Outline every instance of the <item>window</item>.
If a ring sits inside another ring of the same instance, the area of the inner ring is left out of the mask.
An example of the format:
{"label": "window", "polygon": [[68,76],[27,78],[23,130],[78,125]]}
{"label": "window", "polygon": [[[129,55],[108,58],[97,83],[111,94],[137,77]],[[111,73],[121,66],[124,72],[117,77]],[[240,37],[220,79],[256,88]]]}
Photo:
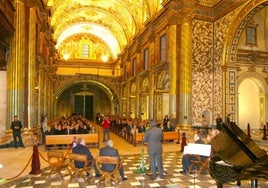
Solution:
{"label": "window", "polygon": [[147,47],[144,51],[144,70],[148,70],[149,64],[149,50]]}
{"label": "window", "polygon": [[257,46],[257,28],[258,24],[255,23],[254,20],[251,19],[248,23],[246,27],[245,34],[246,32],[246,40],[245,45],[248,46],[252,47]]}
{"label": "window", "polygon": [[162,35],[164,36],[161,36],[160,41],[160,61],[166,61],[166,55],[167,51],[166,42],[166,35]]}
{"label": "window", "polygon": [[134,58],[132,62],[132,76],[136,76],[136,58]]}
{"label": "window", "polygon": [[87,44],[82,44],[82,48],[81,57],[84,58],[89,58],[89,45]]}
{"label": "window", "polygon": [[251,45],[255,45],[256,43],[256,27],[252,26],[247,26],[246,31],[246,43]]}

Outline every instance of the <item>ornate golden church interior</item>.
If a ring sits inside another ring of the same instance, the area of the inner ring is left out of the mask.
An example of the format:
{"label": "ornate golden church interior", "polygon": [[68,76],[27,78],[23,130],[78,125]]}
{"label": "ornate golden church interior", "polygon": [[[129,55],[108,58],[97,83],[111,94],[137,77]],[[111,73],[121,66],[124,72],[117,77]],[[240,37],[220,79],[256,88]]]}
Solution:
{"label": "ornate golden church interior", "polygon": [[78,113],[90,120],[94,121],[97,113],[113,115],[127,118],[152,119],[162,122],[165,115],[175,117],[177,127],[187,129],[193,125],[201,125],[205,119],[209,125],[214,125],[216,115],[220,114],[224,118],[230,113],[231,121],[236,123],[244,131],[250,123],[251,128],[257,130],[268,122],[268,0],[124,0],[0,0],[0,79],[2,84],[0,95],[0,135],[9,129],[14,115],[18,115],[25,128],[37,128],[44,114],[50,120],[67,114]]}
{"label": "ornate golden church interior", "polygon": [[116,115],[129,118],[150,119],[162,120],[165,115],[174,116],[178,126],[200,125],[204,117],[211,125],[215,124],[216,113],[225,118],[227,114],[231,114],[231,120],[244,129],[249,124],[254,128],[262,127],[267,121],[268,116],[267,103],[267,81],[268,37],[267,0],[154,0],[100,0],[96,1],[82,0],[48,0],[24,1],[2,0],[1,5],[0,24],[1,28],[0,41],[1,80],[3,85],[0,108],[4,111],[1,115],[1,131],[8,129],[14,115],[18,115],[26,127],[36,127],[43,114],[50,119],[68,114],[79,113],[93,121],[97,113]]}

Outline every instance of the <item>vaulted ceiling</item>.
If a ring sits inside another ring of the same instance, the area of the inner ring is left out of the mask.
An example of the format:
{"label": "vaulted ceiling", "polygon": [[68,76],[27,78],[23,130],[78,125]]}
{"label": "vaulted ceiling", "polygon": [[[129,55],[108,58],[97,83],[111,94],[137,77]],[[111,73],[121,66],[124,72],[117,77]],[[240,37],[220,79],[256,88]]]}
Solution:
{"label": "vaulted ceiling", "polygon": [[[151,17],[162,8],[163,2],[165,3],[170,0],[44,0],[47,6],[50,7],[51,13],[51,18],[50,23],[54,31],[53,37],[56,42],[56,47],[59,53],[59,59],[65,60],[70,59],[83,59],[85,55],[82,48],[84,48],[83,44],[89,44],[86,50],[90,51],[90,55],[86,53],[86,59],[98,62],[104,61],[113,62],[126,46],[130,43],[134,36],[138,34],[143,29],[145,20]],[[192,2],[196,2],[201,8],[204,11],[209,11],[209,8],[220,7],[221,4],[231,6],[236,1],[230,0],[200,0],[198,1],[192,0]],[[178,3],[182,2],[187,3],[187,1],[177,0]]]}
{"label": "vaulted ceiling", "polygon": [[109,54],[113,60],[131,40],[136,33],[142,28],[143,21],[151,15],[151,13],[156,11],[160,8],[156,1],[130,0],[47,0],[47,6],[51,7],[51,11],[52,15],[51,20],[51,25],[54,30],[54,38],[56,41],[56,48],[60,50],[64,43],[74,39],[74,41],[81,40],[89,40],[94,43],[98,43],[99,45],[94,47],[99,47],[109,53]]}

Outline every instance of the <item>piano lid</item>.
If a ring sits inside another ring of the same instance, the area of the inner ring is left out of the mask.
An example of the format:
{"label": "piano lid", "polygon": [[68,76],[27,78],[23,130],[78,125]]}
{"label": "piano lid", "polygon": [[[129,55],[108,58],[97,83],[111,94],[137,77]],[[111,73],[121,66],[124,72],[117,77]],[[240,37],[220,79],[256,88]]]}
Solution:
{"label": "piano lid", "polygon": [[212,148],[213,154],[218,156],[223,160],[228,163],[237,166],[241,166],[243,167],[258,163],[258,162],[262,161],[266,156],[267,158],[266,152],[262,149],[239,128],[239,127],[232,123],[233,124],[227,125],[223,125],[223,129],[220,133],[220,134],[213,138],[211,141]]}

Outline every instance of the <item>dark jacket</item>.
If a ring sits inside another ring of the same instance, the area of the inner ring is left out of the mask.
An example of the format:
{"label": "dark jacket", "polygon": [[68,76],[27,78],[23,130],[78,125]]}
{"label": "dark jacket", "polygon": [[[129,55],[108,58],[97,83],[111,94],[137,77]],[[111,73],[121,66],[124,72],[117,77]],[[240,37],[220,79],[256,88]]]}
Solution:
{"label": "dark jacket", "polygon": [[[107,146],[102,148],[101,147],[99,155],[102,156],[113,156],[117,157],[115,156],[119,157],[119,153],[118,150],[112,147]],[[115,165],[108,164],[104,164],[102,167],[103,170],[106,171],[113,171],[115,167]]]}
{"label": "dark jacket", "polygon": [[[93,157],[91,153],[87,147],[83,145],[79,144],[73,148],[72,151],[74,153],[80,154],[84,154],[87,155],[88,159],[89,160],[93,160]],[[82,168],[84,165],[84,163],[82,162],[75,161],[75,166],[78,168]]]}

